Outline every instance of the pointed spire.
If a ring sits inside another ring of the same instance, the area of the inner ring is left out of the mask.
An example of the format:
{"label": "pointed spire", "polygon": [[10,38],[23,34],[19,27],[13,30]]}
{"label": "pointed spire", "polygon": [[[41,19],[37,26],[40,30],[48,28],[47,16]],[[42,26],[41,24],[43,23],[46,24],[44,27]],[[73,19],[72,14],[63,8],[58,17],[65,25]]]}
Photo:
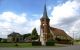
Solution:
{"label": "pointed spire", "polygon": [[49,19],[47,15],[46,3],[46,0],[45,1],[44,10],[42,18],[47,19]]}
{"label": "pointed spire", "polygon": [[43,17],[47,17],[47,14],[46,5],[45,3],[44,8]]}

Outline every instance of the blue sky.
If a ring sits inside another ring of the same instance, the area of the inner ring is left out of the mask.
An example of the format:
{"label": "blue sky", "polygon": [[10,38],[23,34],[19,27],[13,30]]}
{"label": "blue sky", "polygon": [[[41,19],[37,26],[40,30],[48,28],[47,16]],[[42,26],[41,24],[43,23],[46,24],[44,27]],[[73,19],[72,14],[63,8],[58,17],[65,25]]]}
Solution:
{"label": "blue sky", "polygon": [[[45,0],[2,0],[1,0],[0,4],[1,2],[0,7],[0,13],[6,11],[11,11],[15,13],[19,14],[23,12],[27,13],[31,16],[28,17],[33,17],[30,15],[34,14],[38,14],[39,15],[43,13],[43,9],[45,2]],[[48,6],[52,5],[51,6],[53,5],[54,6],[58,4],[63,3],[68,0],[63,0],[60,2],[59,3],[60,0],[53,0],[55,1],[51,0],[46,0],[47,1],[46,4]],[[36,18],[38,18],[37,16]],[[35,17],[34,16],[34,18],[35,18]]]}
{"label": "blue sky", "polygon": [[[45,0],[0,0],[0,37],[5,38],[8,36],[5,36],[9,34],[13,31],[18,32],[22,34],[29,33],[31,33],[32,29],[36,27],[38,33],[40,34],[40,19],[42,16],[44,8]],[[76,35],[77,34],[75,37],[77,36],[77,38],[79,38],[80,26],[79,28],[80,20],[80,1],[78,0],[46,0],[46,3],[48,16],[50,19],[50,25],[51,27],[55,27],[63,30],[68,33],[71,37],[73,34],[74,31]]]}

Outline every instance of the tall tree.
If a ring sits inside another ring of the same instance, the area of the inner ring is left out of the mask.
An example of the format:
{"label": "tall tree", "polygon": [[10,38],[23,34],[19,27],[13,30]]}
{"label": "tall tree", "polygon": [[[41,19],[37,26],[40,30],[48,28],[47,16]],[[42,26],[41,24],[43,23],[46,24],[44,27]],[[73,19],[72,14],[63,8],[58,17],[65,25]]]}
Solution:
{"label": "tall tree", "polygon": [[38,34],[36,29],[35,27],[32,31],[32,40],[37,40],[38,38]]}

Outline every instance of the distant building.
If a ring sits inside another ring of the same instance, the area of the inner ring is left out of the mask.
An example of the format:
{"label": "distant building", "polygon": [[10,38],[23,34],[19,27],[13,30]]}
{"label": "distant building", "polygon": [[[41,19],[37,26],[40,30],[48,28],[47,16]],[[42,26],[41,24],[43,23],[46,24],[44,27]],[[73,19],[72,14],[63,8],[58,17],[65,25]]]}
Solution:
{"label": "distant building", "polygon": [[24,42],[31,42],[31,40],[32,42],[31,37],[26,37],[24,40]]}
{"label": "distant building", "polygon": [[21,34],[14,32],[10,34],[9,33],[7,41],[10,42],[23,42],[23,38]]}
{"label": "distant building", "polygon": [[31,42],[31,37],[27,37],[27,35],[24,39],[23,35],[20,34],[15,32],[12,32],[12,33],[8,35],[7,42]]}
{"label": "distant building", "polygon": [[50,26],[49,21],[50,23],[50,19],[49,19],[47,14],[46,5],[44,6],[44,10],[42,18],[40,19],[41,23],[40,28],[40,40],[42,44],[42,45],[46,45],[46,44],[45,41],[46,43],[49,39],[53,39],[59,43],[68,43],[73,40],[65,31],[57,28],[51,27]]}

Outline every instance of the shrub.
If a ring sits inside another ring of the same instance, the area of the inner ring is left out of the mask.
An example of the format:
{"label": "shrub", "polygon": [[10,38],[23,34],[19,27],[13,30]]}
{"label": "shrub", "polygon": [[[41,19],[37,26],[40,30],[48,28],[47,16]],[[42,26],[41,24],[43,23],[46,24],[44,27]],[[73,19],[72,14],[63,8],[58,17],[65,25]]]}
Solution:
{"label": "shrub", "polygon": [[41,42],[37,41],[33,41],[32,44],[32,46],[41,46]]}
{"label": "shrub", "polygon": [[54,46],[55,44],[55,40],[51,39],[46,42],[46,46]]}
{"label": "shrub", "polygon": [[56,44],[53,42],[46,42],[46,46],[54,46]]}
{"label": "shrub", "polygon": [[2,39],[1,42],[3,43],[7,43],[7,39]]}
{"label": "shrub", "polygon": [[17,42],[15,45],[16,46],[18,46]]}

